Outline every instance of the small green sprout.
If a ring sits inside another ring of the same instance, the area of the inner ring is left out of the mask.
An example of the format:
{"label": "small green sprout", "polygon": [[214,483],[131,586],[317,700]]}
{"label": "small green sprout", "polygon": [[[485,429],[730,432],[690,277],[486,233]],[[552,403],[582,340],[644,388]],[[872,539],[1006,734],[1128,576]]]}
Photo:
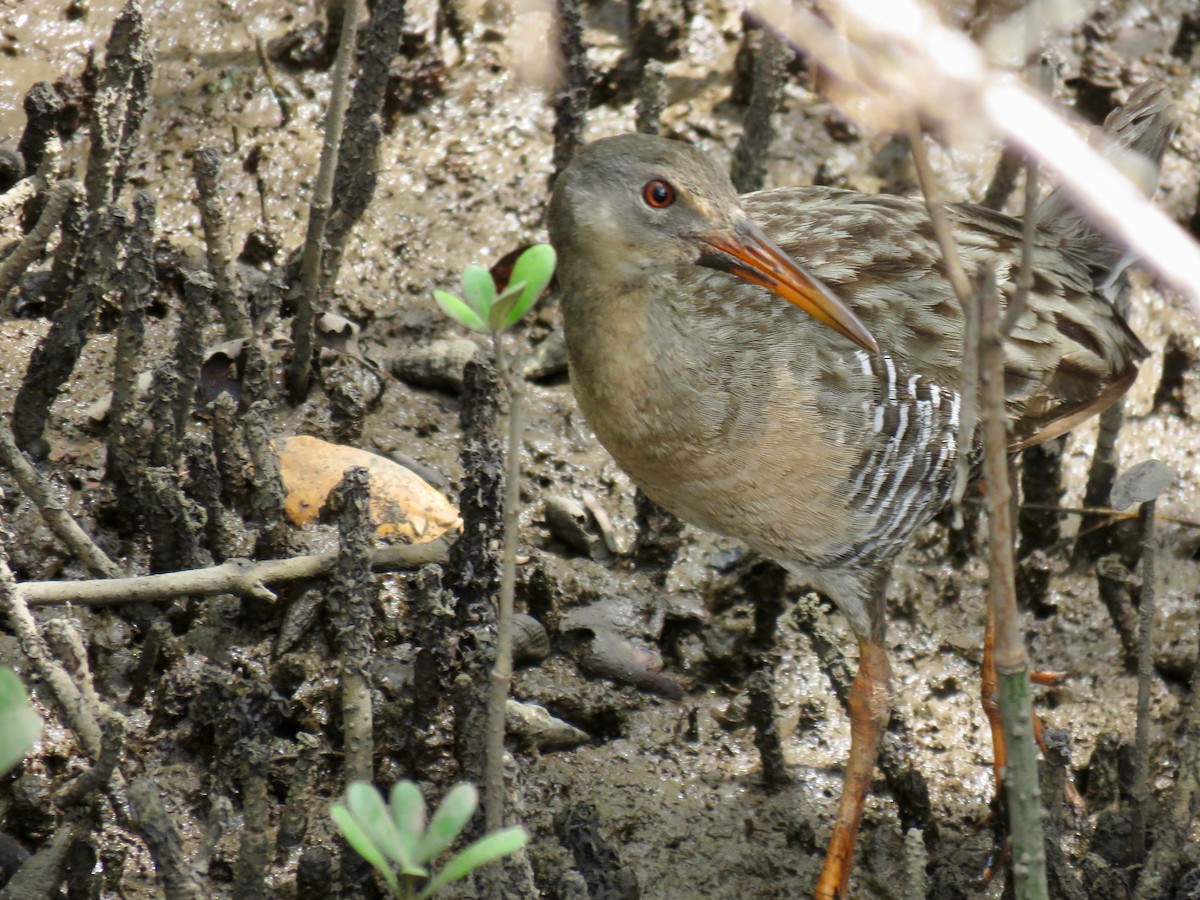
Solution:
{"label": "small green sprout", "polygon": [[516,826],[496,831],[474,842],[455,855],[434,875],[428,864],[454,842],[476,810],[479,795],[474,785],[458,784],[448,792],[427,824],[424,799],[414,782],[404,780],[392,787],[389,805],[374,786],[366,782],[354,782],[347,789],[345,803],[331,807],[331,815],[349,844],[382,875],[395,895],[410,900],[422,900],[432,896],[443,887],[466,876],[487,863],[516,852],[527,843],[529,836],[524,827]]}
{"label": "small green sprout", "polygon": [[13,671],[6,667],[0,667],[0,776],[14,767],[33,746],[41,731],[41,720],[30,704],[21,681]]}
{"label": "small green sprout", "polygon": [[537,244],[526,249],[515,262],[508,285],[498,294],[490,272],[481,266],[469,265],[462,274],[464,298],[439,290],[434,291],[435,299],[446,314],[464,326],[481,334],[492,335],[502,333],[523,317],[538,299],[552,277],[556,262],[555,252],[549,244]]}

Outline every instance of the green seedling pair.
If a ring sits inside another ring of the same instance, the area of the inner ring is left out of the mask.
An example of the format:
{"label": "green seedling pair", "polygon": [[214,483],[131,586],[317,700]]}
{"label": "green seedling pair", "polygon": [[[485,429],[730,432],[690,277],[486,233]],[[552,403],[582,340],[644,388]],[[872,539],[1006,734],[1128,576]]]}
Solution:
{"label": "green seedling pair", "polygon": [[478,791],[471,784],[460,784],[449,790],[427,824],[425,802],[416,784],[405,780],[395,784],[391,790],[390,803],[386,803],[378,790],[367,782],[355,782],[347,789],[345,803],[332,806],[331,815],[349,844],[382,875],[394,894],[407,900],[425,900],[447,885],[468,875],[485,864],[516,852],[527,843],[529,836],[523,827],[518,826],[502,829],[477,840],[453,856],[436,873],[431,866],[432,861],[454,842],[474,813],[478,803]]}
{"label": "green seedling pair", "polygon": [[530,247],[522,253],[514,265],[508,285],[498,293],[490,272],[481,266],[474,265],[466,267],[462,276],[464,298],[439,290],[434,291],[435,299],[446,314],[465,327],[481,334],[489,335],[500,334],[524,316],[540,296],[552,277],[556,261],[555,252],[549,244],[539,244]]}

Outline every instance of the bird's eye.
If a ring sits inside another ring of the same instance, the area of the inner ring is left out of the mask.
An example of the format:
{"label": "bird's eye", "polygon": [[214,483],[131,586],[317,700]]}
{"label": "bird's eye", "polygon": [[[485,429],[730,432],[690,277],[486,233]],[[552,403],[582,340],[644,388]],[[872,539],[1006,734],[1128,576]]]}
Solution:
{"label": "bird's eye", "polygon": [[643,188],[642,195],[644,202],[653,209],[664,209],[670,206],[675,202],[676,196],[675,188],[668,182],[661,179],[649,181]]}

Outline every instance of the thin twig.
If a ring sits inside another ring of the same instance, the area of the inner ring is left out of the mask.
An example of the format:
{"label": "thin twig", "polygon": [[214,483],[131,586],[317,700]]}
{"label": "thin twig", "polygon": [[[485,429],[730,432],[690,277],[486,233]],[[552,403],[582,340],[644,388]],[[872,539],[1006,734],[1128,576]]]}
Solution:
{"label": "thin twig", "polygon": [[[153,575],[101,580],[26,582],[16,586],[18,594],[24,602],[34,605],[73,603],[88,605],[114,605],[134,602],[159,601],[186,595],[195,597],[228,594],[270,601],[276,597],[265,585],[315,578],[326,574],[337,561],[337,551],[321,554],[266,561],[227,560],[219,566]],[[416,568],[429,563],[445,564],[449,544],[444,538],[435,541],[413,545],[395,545],[376,548],[372,557],[372,566],[377,569]]]}
{"label": "thin twig", "polygon": [[72,180],[58,183],[50,192],[49,196],[35,225],[25,236],[11,253],[0,262],[0,300],[7,296],[25,270],[44,250],[52,232],[61,220],[71,202],[82,196],[82,187]]}
{"label": "thin twig", "polygon": [[333,185],[349,94],[349,75],[353,63],[361,0],[346,0],[325,125],[322,153],[310,207],[310,213],[301,267],[301,285],[292,329],[293,353],[288,370],[288,384],[292,403],[299,403],[306,397],[310,383],[316,313],[318,306],[326,228],[331,210]]}
{"label": "thin twig", "polygon": [[1004,147],[991,180],[980,203],[981,206],[998,211],[1002,211],[1015,185],[1015,179],[1021,167],[1021,158],[1008,147]]}
{"label": "thin twig", "polygon": [[22,208],[26,202],[43,192],[49,187],[47,179],[38,174],[34,174],[21,179],[6,192],[0,195],[0,220],[7,218],[16,210]]}
{"label": "thin twig", "polygon": [[1025,310],[1029,293],[1033,285],[1033,263],[1032,259],[1035,235],[1038,227],[1037,213],[1038,197],[1038,168],[1035,160],[1029,159],[1025,165],[1026,175],[1023,210],[1021,255],[1015,293],[1009,304],[999,329],[1001,338],[1010,335],[1018,320]]}
{"label": "thin twig", "polygon": [[274,68],[270,62],[262,35],[255,33],[254,37],[256,54],[265,78],[280,110],[281,118],[279,128],[285,128],[290,122],[293,116],[289,99],[275,75]]}
{"label": "thin twig", "polygon": [[339,538],[338,558],[326,595],[326,605],[334,633],[334,642],[340,664],[341,711],[345,745],[344,769],[347,783],[373,780],[373,707],[371,693],[370,661],[374,654],[371,618],[377,587],[370,565],[370,549],[374,537],[369,514],[370,492],[369,474],[365,468],[356,466],[348,469],[325,506],[336,513]]}
{"label": "thin twig", "polygon": [[138,398],[137,385],[142,370],[146,311],[155,296],[157,280],[154,262],[154,239],[156,208],[154,197],[148,191],[138,190],[133,197],[134,219],[128,235],[124,262],[117,279],[120,298],[120,310],[113,367],[112,395],[107,436],[106,476],[114,486],[119,514],[128,521],[135,518],[135,496],[146,462],[146,455],[139,432],[142,418],[130,415]]}
{"label": "thin twig", "polygon": [[162,889],[166,900],[200,900],[207,895],[193,864],[184,851],[182,838],[164,805],[154,778],[144,775],[133,779],[128,790],[128,801],[132,824],[145,841],[162,879]]}
{"label": "thin twig", "polygon": [[105,65],[91,103],[89,124],[91,143],[84,185],[89,209],[93,214],[119,198],[131,156],[138,143],[138,131],[148,109],[154,54],[141,0],[128,0],[114,21],[105,49]]}
{"label": "thin twig", "polygon": [[916,118],[909,118],[907,125],[907,135],[918,178],[946,269],[948,279],[960,303],[966,304],[972,295],[971,281],[961,261],[952,227],[925,148],[924,137]]}
{"label": "thin twig", "polygon": [[903,896],[909,900],[925,900],[927,895],[926,880],[926,868],[929,860],[923,833],[919,828],[910,828],[904,834],[904,864],[906,877]]}
{"label": "thin twig", "polygon": [[1140,505],[1143,543],[1142,564],[1142,586],[1138,609],[1139,645],[1137,670],[1138,680],[1135,739],[1135,767],[1133,787],[1132,857],[1136,865],[1145,861],[1147,830],[1149,822],[1151,798],[1148,782],[1149,764],[1150,689],[1154,674],[1152,635],[1155,606],[1154,571],[1155,544],[1154,523],[1156,500],[1150,500]]}
{"label": "thin twig", "polygon": [[994,272],[982,267],[975,280],[980,310],[981,390],[984,460],[989,532],[990,589],[989,614],[995,621],[995,665],[1006,752],[1008,757],[1005,785],[1013,850],[1014,894],[1024,900],[1047,900],[1048,892],[1036,747],[1033,734],[1028,663],[1017,610],[1004,376],[1003,340],[998,330]]}
{"label": "thin twig", "polygon": [[100,754],[94,765],[60,788],[54,798],[55,804],[61,809],[70,809],[83,802],[95,792],[101,790],[112,781],[121,777],[116,771],[124,753],[124,742],[127,723],[125,717],[111,710],[106,710],[102,719],[102,745]]}
{"label": "thin twig", "polygon": [[731,179],[739,194],[761,190],[765,182],[768,151],[775,135],[772,117],[779,107],[779,98],[792,52],[786,41],[775,30],[767,29],[763,33],[754,58],[753,84],[749,103],[744,120],[743,131],[734,152],[730,174]]}
{"label": "thin twig", "polygon": [[208,266],[215,283],[217,304],[220,311],[227,341],[248,337],[252,329],[235,264],[227,213],[221,198],[220,178],[222,155],[215,146],[207,145],[196,149],[193,158],[193,173],[196,184]]}
{"label": "thin twig", "polygon": [[59,501],[51,485],[31,463],[16,445],[9,427],[4,423],[0,428],[0,466],[9,472],[32,502],[53,532],[88,569],[95,574],[109,578],[118,577],[121,573],[119,568],[94,542]]}
{"label": "thin twig", "polygon": [[49,839],[44,840],[34,855],[28,858],[6,884],[2,895],[6,899],[37,898],[55,896],[62,881],[62,871],[68,851],[81,827],[79,823],[68,821],[63,823]]}
{"label": "thin twig", "polygon": [[658,60],[648,60],[643,68],[636,109],[636,130],[640,133],[656,135],[660,133],[662,114],[666,105],[666,71],[663,63]]}
{"label": "thin twig", "polygon": [[31,356],[11,413],[11,427],[16,444],[36,458],[45,458],[50,447],[43,436],[51,405],[74,370],[84,346],[96,323],[95,310],[112,289],[117,270],[119,249],[129,218],[124,208],[114,205],[88,215],[81,262],[82,274],[50,328]]}
{"label": "thin twig", "polygon": [[1099,598],[1108,611],[1121,645],[1122,661],[1126,671],[1133,673],[1138,671],[1140,646],[1138,638],[1137,616],[1132,598],[1136,589],[1133,583],[1133,576],[1126,564],[1117,553],[1101,556],[1095,563]]}
{"label": "thin twig", "polygon": [[979,380],[980,315],[978,299],[974,293],[958,252],[957,245],[924,144],[924,138],[916,118],[910,118],[907,124],[908,139],[918,178],[946,269],[947,276],[963,310],[963,344],[960,398],[959,430],[956,439],[959,452],[956,463],[956,478],[952,496],[954,528],[962,527],[961,505],[970,477],[977,419],[977,399]]}
{"label": "thin twig", "polygon": [[1200,795],[1200,665],[1194,670],[1183,721],[1175,738],[1175,744],[1179,749],[1179,767],[1173,794],[1158,818],[1151,850],[1145,865],[1141,871],[1134,896],[1138,900],[1159,900],[1170,895],[1178,872],[1186,864],[1187,856],[1183,848],[1191,833]]}
{"label": "thin twig", "polygon": [[97,722],[104,722],[106,706],[95,688],[95,680],[91,671],[88,656],[88,650],[77,622],[69,616],[59,616],[44,622],[41,628],[42,636],[77,687],[81,699]]}
{"label": "thin twig", "polygon": [[554,0],[555,22],[554,29],[562,59],[563,76],[553,102],[555,116],[554,131],[553,172],[551,182],[564,170],[583,141],[583,129],[591,93],[591,72],[587,61],[583,17],[579,0]]}
{"label": "thin twig", "polygon": [[[92,760],[99,759],[102,742],[100,726],[92,708],[86,703],[78,687],[58,661],[41,635],[25,599],[19,590],[7,561],[7,546],[0,546],[0,610],[5,613],[10,628],[15,634],[22,651],[40,676],[49,686],[63,711],[66,720],[75,731],[85,751]],[[0,531],[0,543],[8,544],[8,535]]]}
{"label": "thin twig", "polygon": [[333,290],[338,278],[348,237],[369,207],[377,186],[380,167],[380,150],[384,133],[383,112],[392,82],[393,64],[402,47],[402,35],[405,22],[405,0],[379,0],[370,6],[370,17],[364,33],[356,78],[345,116],[345,122],[334,179],[331,210],[321,262],[321,292],[327,293]]}
{"label": "thin twig", "polygon": [[270,810],[272,806],[268,791],[266,753],[260,740],[251,739],[252,747],[241,764],[242,825],[237,859],[234,866],[233,895],[251,900],[265,900],[269,895],[266,888],[266,875],[270,859],[272,835]]}

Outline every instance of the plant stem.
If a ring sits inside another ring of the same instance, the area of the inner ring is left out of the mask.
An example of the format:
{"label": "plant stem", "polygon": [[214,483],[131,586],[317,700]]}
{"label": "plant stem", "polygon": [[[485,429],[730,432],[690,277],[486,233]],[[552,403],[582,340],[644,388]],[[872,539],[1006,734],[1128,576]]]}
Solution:
{"label": "plant stem", "polygon": [[1140,508],[1144,547],[1142,559],[1142,591],[1138,610],[1139,616],[1138,686],[1135,740],[1135,768],[1133,790],[1133,815],[1132,836],[1133,858],[1137,865],[1145,861],[1147,831],[1149,820],[1151,795],[1148,784],[1149,764],[1150,686],[1154,673],[1152,650],[1152,629],[1155,610],[1154,569],[1154,519],[1156,502],[1151,500],[1142,504]]}
{"label": "plant stem", "polygon": [[1016,599],[1011,497],[1005,408],[1003,347],[999,329],[994,274],[985,269],[975,281],[980,313],[980,343],[981,405],[985,454],[983,468],[987,491],[990,572],[989,615],[994,616],[997,684],[1007,759],[1005,786],[1010,815],[1009,832],[1013,849],[1013,894],[1022,900],[1047,900],[1048,892],[1036,747],[1033,734],[1028,661],[1020,629]]}
{"label": "plant stem", "polygon": [[325,246],[325,234],[332,205],[332,193],[346,110],[349,100],[349,78],[353,62],[361,0],[347,0],[342,11],[342,29],[332,78],[330,99],[325,122],[323,148],[310,206],[310,213],[301,265],[301,289],[296,300],[297,310],[292,329],[293,354],[288,366],[287,379],[291,399],[294,404],[302,402],[307,395],[310,381],[317,305],[320,299],[320,277]]}
{"label": "plant stem", "polygon": [[502,334],[493,334],[497,371],[508,393],[510,402],[503,517],[503,543],[501,553],[501,580],[497,620],[497,651],[491,677],[491,691],[488,710],[484,806],[486,831],[490,833],[504,826],[504,748],[506,705],[512,672],[512,625],[515,587],[515,566],[519,519],[520,440],[522,429],[523,382],[506,353]]}

